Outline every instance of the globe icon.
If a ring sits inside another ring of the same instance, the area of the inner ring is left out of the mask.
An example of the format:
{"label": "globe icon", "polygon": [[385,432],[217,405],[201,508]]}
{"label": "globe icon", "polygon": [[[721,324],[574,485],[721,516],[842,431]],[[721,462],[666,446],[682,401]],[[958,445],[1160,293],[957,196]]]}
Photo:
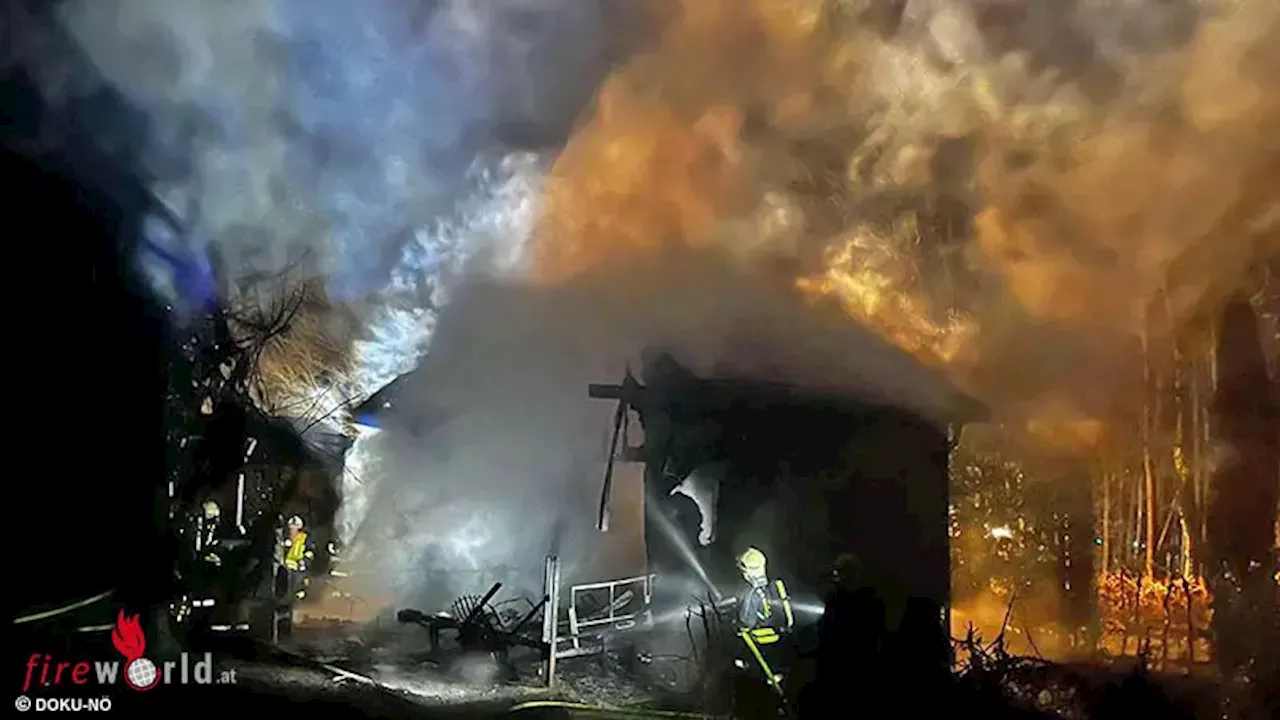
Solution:
{"label": "globe icon", "polygon": [[158,679],[158,671],[155,665],[146,658],[137,658],[129,663],[126,669],[126,674],[129,684],[136,689],[148,689],[155,685]]}

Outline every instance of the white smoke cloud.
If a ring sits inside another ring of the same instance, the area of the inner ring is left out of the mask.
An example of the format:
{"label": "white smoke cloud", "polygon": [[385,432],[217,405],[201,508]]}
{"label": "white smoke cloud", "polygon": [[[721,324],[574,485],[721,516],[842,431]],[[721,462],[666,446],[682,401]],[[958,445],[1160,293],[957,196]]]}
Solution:
{"label": "white smoke cloud", "polygon": [[[646,348],[662,347],[700,375],[764,379],[911,408],[940,422],[957,409],[954,388],[903,353],[850,323],[839,311],[817,311],[773,278],[740,268],[728,258],[711,253],[640,260],[606,267],[561,286],[539,287],[516,281],[469,278],[441,317],[431,351],[401,388],[391,427],[370,441],[379,472],[351,561],[376,593],[432,608],[458,594],[483,592],[492,582],[502,581],[510,592],[537,595],[542,557],[558,554],[565,583],[597,581],[641,572],[631,564],[640,544],[638,504],[617,502],[611,507],[619,521],[602,534],[595,526],[612,404],[588,398],[587,384],[618,380],[628,360],[637,368]],[[411,431],[424,420],[435,424],[426,436]]]}
{"label": "white smoke cloud", "polygon": [[363,300],[394,282],[402,292],[405,273],[434,274],[439,257],[450,250],[427,241],[460,199],[485,191],[483,178],[468,172],[478,155],[509,144],[554,144],[580,109],[601,71],[609,48],[601,28],[606,16],[597,3],[392,0],[231,0],[227,2],[119,0],[80,0],[63,4],[62,22],[105,79],[142,109],[149,121],[146,162],[160,196],[184,215],[194,236],[216,249],[231,283],[270,275],[300,263],[328,278],[330,294],[344,300]]}
{"label": "white smoke cloud", "polygon": [[[50,95],[84,93],[105,82],[139,111],[142,173],[153,180],[152,190],[187,226],[183,236],[161,228],[148,238],[166,256],[211,256],[224,292],[231,295],[285,271],[324,278],[329,296],[355,311],[360,324],[352,340],[357,372],[340,387],[321,390],[323,411],[372,392],[414,366],[426,351],[453,281],[477,267],[500,275],[520,272],[546,152],[561,142],[632,29],[610,0],[219,0],[67,0],[56,13],[60,26],[100,77],[91,82],[47,84]],[[348,461],[339,531],[344,538],[355,538],[366,513],[377,507],[386,437],[360,437]],[[420,507],[418,519],[458,528],[438,550],[465,565],[484,520],[501,521],[472,513],[473,533],[457,514],[443,519]],[[184,293],[204,293],[197,282],[162,258],[144,257],[159,292],[177,306]],[[413,566],[428,548],[406,545],[387,561],[399,568]]]}
{"label": "white smoke cloud", "polygon": [[480,166],[477,170],[479,192],[454,213],[454,219],[418,229],[404,246],[386,287],[379,294],[380,304],[371,312],[366,336],[354,342],[363,386],[371,392],[410,370],[427,349],[439,309],[449,302],[449,287],[465,273],[479,270],[501,274],[521,274],[525,260],[524,250],[535,219],[543,162],[537,154],[521,152],[505,155],[493,166]]}
{"label": "white smoke cloud", "polygon": [[[485,191],[462,209],[460,220],[418,232],[403,251],[405,257],[392,274],[391,284],[382,294],[382,303],[371,312],[365,336],[354,343],[363,394],[371,393],[414,368],[429,347],[437,319],[437,309],[447,304],[450,281],[473,267],[477,259],[483,260],[484,270],[501,275],[521,273],[524,243],[528,240],[535,215],[541,168],[538,155],[518,153],[503,157],[496,170],[485,175],[481,184]],[[365,428],[348,453],[342,486],[344,502],[338,517],[339,536],[345,541],[354,540],[384,476],[380,460],[383,450],[374,430]],[[423,282],[430,282],[429,305],[421,303]],[[419,270],[427,263],[437,270],[428,274]]]}

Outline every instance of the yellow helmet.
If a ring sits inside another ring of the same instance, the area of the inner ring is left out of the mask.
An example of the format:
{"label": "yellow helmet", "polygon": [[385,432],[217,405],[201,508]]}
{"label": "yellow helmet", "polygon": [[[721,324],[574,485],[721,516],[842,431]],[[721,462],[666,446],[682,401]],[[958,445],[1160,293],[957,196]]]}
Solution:
{"label": "yellow helmet", "polygon": [[744,579],[753,586],[760,587],[767,584],[767,559],[763,552],[754,547],[749,547],[737,558],[737,566]]}
{"label": "yellow helmet", "polygon": [[220,508],[216,502],[210,500],[203,503],[203,514],[206,519],[214,519],[220,517]]}

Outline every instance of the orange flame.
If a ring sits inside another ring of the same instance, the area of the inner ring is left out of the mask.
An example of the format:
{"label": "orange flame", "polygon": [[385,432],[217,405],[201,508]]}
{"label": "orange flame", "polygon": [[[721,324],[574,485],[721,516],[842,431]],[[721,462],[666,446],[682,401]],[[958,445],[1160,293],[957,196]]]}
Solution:
{"label": "orange flame", "polygon": [[129,662],[142,657],[146,648],[146,639],[141,627],[138,615],[126,617],[122,609],[118,614],[116,625],[111,634],[113,645]]}
{"label": "orange flame", "polygon": [[[991,405],[998,417],[1068,450],[1093,450],[1126,406],[1137,332],[1152,324],[1144,312],[1155,298],[1167,299],[1166,320],[1151,330],[1168,332],[1211,307],[1243,281],[1251,263],[1280,249],[1274,193],[1280,106],[1274,66],[1280,22],[1273,2],[1245,0],[1214,22],[1204,22],[1173,64],[1142,64],[1125,77],[1133,87],[1112,103],[1089,102],[1069,83],[1060,88],[1017,64],[981,52],[949,70],[922,59],[932,47],[909,31],[886,40],[868,19],[826,0],[675,0],[659,38],[610,77],[549,175],[532,247],[535,276],[549,283],[670,247],[719,247],[750,260],[787,255],[797,288],[807,296],[835,299],[850,315],[928,364],[944,366],[953,380]],[[980,288],[950,279],[959,263],[977,268]],[[966,160],[946,161],[941,142],[960,140]],[[1183,113],[1151,113],[1152,97]],[[976,20],[956,20],[978,34]]]}
{"label": "orange flame", "polygon": [[743,140],[750,108],[771,108],[767,122],[781,122],[804,113],[815,72],[814,57],[808,46],[814,19],[802,9],[793,12],[776,3],[744,3],[739,0],[685,0],[667,25],[654,52],[638,56],[607,81],[598,94],[593,114],[581,126],[557,160],[548,179],[541,220],[535,234],[534,271],[544,281],[553,282],[571,277],[602,263],[671,246],[692,247],[714,243],[716,224],[750,210],[758,198],[755,169],[761,160]]}

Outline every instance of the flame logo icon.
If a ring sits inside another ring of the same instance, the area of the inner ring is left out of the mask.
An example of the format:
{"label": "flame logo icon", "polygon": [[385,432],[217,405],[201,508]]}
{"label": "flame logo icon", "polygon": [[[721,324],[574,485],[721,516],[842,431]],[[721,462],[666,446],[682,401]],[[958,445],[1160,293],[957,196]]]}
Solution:
{"label": "flame logo icon", "polygon": [[122,609],[118,614],[116,625],[111,634],[113,645],[124,657],[126,661],[124,669],[125,682],[133,689],[143,691],[153,689],[159,682],[159,674],[155,664],[143,656],[146,648],[146,639],[139,622],[138,615],[126,617]]}

